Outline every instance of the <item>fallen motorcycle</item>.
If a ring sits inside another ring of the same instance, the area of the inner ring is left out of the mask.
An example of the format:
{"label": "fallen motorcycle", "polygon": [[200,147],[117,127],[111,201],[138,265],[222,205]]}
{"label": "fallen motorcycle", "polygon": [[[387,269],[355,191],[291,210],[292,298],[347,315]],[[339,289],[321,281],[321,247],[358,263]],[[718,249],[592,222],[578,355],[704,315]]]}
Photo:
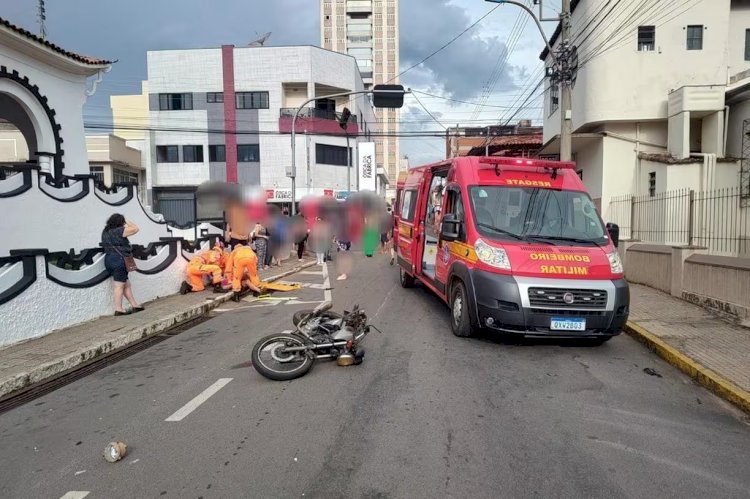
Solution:
{"label": "fallen motorcycle", "polygon": [[269,379],[283,381],[298,378],[307,373],[318,359],[336,360],[339,366],[357,365],[363,361],[364,351],[360,345],[363,338],[373,329],[379,331],[376,327],[367,323],[367,315],[356,305],[351,312],[346,312],[342,315],[330,311],[332,303],[326,302],[311,310],[304,310],[296,313],[293,318],[296,331],[289,333],[277,333],[264,337],[255,344],[252,353],[252,364],[259,373]]}

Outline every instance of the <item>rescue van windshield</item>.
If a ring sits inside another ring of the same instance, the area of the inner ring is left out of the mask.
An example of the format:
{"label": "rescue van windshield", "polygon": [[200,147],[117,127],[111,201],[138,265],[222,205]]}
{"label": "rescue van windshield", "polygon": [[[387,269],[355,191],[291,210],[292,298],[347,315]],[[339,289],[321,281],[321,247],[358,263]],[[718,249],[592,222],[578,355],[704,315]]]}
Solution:
{"label": "rescue van windshield", "polygon": [[469,189],[472,208],[477,231],[486,237],[493,239],[523,241],[530,240],[543,242],[555,245],[606,245],[608,241],[605,229],[596,211],[595,205],[585,192],[557,190],[546,188],[509,185],[511,186],[476,186]]}

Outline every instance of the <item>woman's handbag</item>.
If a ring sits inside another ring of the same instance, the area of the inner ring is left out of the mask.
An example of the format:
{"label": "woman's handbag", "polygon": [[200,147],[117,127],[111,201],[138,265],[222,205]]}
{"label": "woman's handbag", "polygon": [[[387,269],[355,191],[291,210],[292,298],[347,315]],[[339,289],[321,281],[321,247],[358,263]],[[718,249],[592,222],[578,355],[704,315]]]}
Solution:
{"label": "woman's handbag", "polygon": [[124,256],[116,247],[112,246],[113,249],[123,258],[127,272],[134,272],[138,270],[138,268],[134,259],[132,256]]}

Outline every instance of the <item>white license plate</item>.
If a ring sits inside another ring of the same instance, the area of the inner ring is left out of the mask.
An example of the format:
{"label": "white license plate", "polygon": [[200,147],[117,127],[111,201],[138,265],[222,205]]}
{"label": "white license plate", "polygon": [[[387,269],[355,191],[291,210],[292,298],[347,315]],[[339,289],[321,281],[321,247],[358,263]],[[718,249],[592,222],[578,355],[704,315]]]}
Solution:
{"label": "white license plate", "polygon": [[575,331],[585,331],[586,327],[586,323],[585,319],[556,318],[552,318],[551,323],[550,330]]}

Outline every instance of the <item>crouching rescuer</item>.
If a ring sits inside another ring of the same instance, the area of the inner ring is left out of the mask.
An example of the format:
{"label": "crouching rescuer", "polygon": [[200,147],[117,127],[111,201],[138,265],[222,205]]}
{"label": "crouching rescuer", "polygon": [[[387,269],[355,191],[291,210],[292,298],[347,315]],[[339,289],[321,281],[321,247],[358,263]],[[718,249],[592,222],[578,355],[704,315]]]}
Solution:
{"label": "crouching rescuer", "polygon": [[217,242],[215,246],[211,249],[200,253],[190,260],[187,267],[187,281],[183,282],[180,289],[180,294],[185,294],[190,291],[195,292],[199,292],[204,290],[204,277],[211,276],[214,291],[222,293],[221,282],[228,256],[221,242]]}
{"label": "crouching rescuer", "polygon": [[261,293],[261,282],[257,273],[258,258],[254,251],[248,246],[238,244],[230,254],[225,266],[225,274],[227,279],[231,279],[232,285],[232,290],[234,293],[233,300],[238,301],[243,287],[250,289],[256,295]]}

